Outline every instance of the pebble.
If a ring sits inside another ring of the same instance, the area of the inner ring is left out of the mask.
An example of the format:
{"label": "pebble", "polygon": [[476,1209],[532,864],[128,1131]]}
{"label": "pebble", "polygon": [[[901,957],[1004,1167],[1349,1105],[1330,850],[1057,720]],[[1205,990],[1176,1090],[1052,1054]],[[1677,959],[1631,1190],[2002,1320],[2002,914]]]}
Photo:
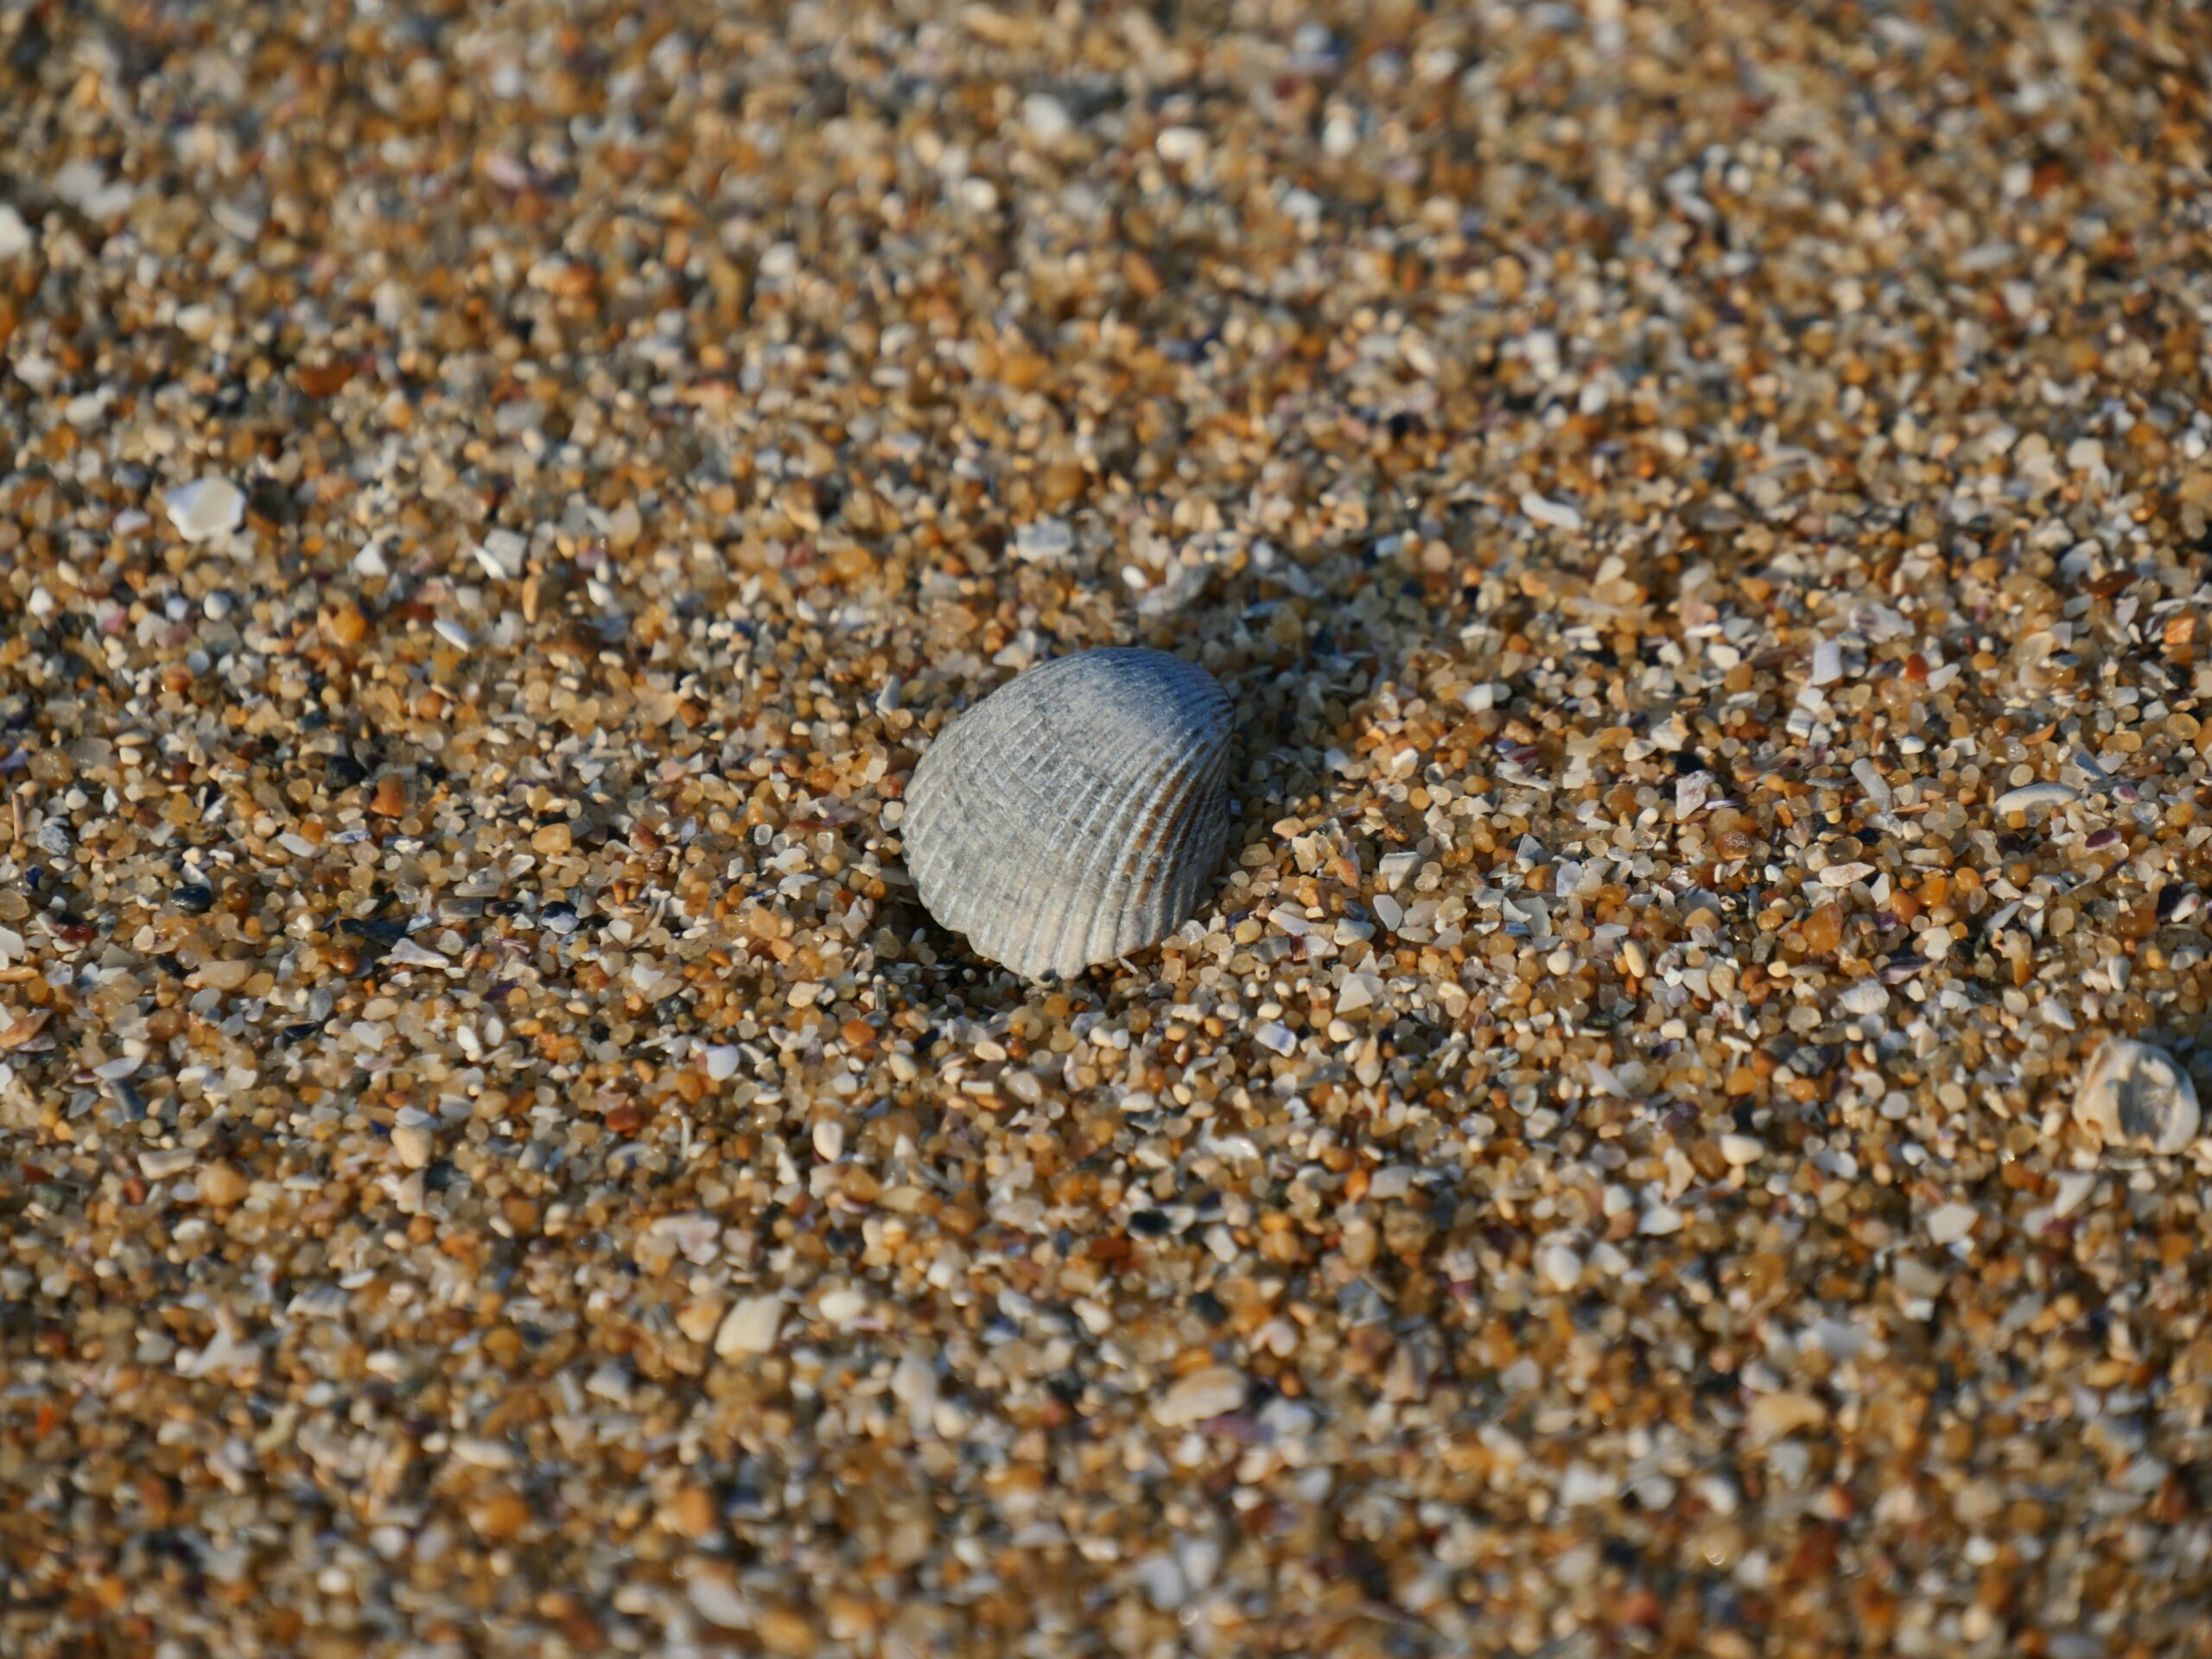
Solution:
{"label": "pebble", "polygon": [[477,1502],[471,1513],[477,1532],[495,1541],[508,1541],[519,1535],[530,1523],[532,1516],[527,1502],[511,1490],[493,1489]]}
{"label": "pebble", "polygon": [[1551,527],[1571,531],[1582,530],[1585,521],[1580,512],[1571,505],[1530,492],[1522,494],[1519,502],[1522,512],[1535,522]]}
{"label": "pebble", "polygon": [[695,1541],[707,1538],[716,1529],[720,1520],[713,1493],[704,1486],[691,1484],[681,1489],[670,1506],[670,1522],[671,1529],[683,1536]]}
{"label": "pebble", "polygon": [[2080,800],[2079,791],[2063,784],[2044,782],[2028,785],[2011,790],[1999,796],[1993,804],[1993,810],[1999,814],[2024,813],[2069,804]]}
{"label": "pebble", "polygon": [[327,608],[321,619],[323,627],[334,643],[342,647],[358,645],[367,638],[369,628],[368,620],[359,606],[349,601],[340,601]]}
{"label": "pebble", "polygon": [[1154,1607],[1167,1611],[1176,1611],[1185,1605],[1191,1591],[1179,1565],[1171,1554],[1159,1553],[1139,1560],[1131,1570],[1132,1580]]}
{"label": "pebble", "polygon": [[1560,1483],[1559,1499],[1560,1504],[1568,1509],[1587,1507],[1611,1502],[1618,1496],[1621,1484],[1618,1478],[1605,1471],[1577,1460],[1569,1464]]}
{"label": "pebble", "polygon": [[1072,553],[1075,544],[1072,529],[1061,519],[1048,518],[1020,525],[1015,532],[1014,550],[1019,558],[1031,563],[1051,562],[1064,559]]}
{"label": "pebble", "polygon": [[453,1446],[455,1456],[470,1467],[499,1471],[511,1471],[518,1465],[518,1460],[512,1448],[500,1441],[479,1436],[463,1435],[455,1438]]}
{"label": "pebble", "polygon": [[1865,980],[1856,982],[1837,997],[1836,1005],[1840,1011],[1848,1014],[1863,1017],[1880,1014],[1888,1007],[1889,994],[1878,981]]}
{"label": "pebble", "polygon": [[513,581],[522,576],[528,551],[528,541],[512,530],[499,528],[489,531],[476,549],[477,557],[486,575],[495,580]]}
{"label": "pebble", "polygon": [[2052,1214],[2062,1219],[2077,1211],[2094,1193],[2098,1185],[2098,1179],[2094,1174],[2083,1172],[2066,1172],[2056,1177],[2056,1192],[2052,1204]]}
{"label": "pebble", "polygon": [[1583,1270],[1582,1259],[1573,1248],[1563,1243],[1546,1244],[1538,1253],[1537,1263],[1539,1281],[1548,1288],[1559,1293],[1571,1292],[1579,1285]]}
{"label": "pebble", "polygon": [[248,958],[232,958],[205,963],[198,970],[194,977],[200,985],[224,992],[235,991],[245,984],[256,970],[257,963]]}
{"label": "pebble", "polygon": [[1075,130],[1074,124],[1065,105],[1058,99],[1047,93],[1033,92],[1025,98],[1022,106],[1024,122],[1032,136],[1043,144],[1056,144],[1066,138]]}
{"label": "pebble", "polygon": [[891,1388],[893,1397],[906,1408],[912,1430],[918,1436],[934,1432],[934,1415],[940,1395],[935,1366],[919,1354],[909,1353],[902,1357],[892,1373]]}
{"label": "pebble", "polygon": [[841,1329],[850,1325],[866,1313],[869,1300],[864,1294],[850,1287],[842,1287],[824,1293],[818,1304],[818,1310],[823,1319],[833,1327]]}
{"label": "pebble", "polygon": [[1249,1384],[1244,1376],[1230,1367],[1211,1366],[1195,1370],[1176,1381],[1154,1403],[1152,1415],[1162,1427],[1179,1427],[1219,1417],[1240,1409],[1248,1396]]}
{"label": "pebble", "polygon": [[702,1572],[691,1576],[686,1586],[687,1601],[692,1611],[711,1626],[725,1630],[753,1630],[758,1624],[759,1610],[727,1580],[717,1573]]}
{"label": "pebble", "polygon": [[1932,1243],[1948,1246],[1965,1239],[1973,1232],[1980,1218],[1979,1212],[1972,1205],[1954,1201],[1942,1205],[1929,1213],[1926,1220],[1926,1230]]}
{"label": "pebble", "polygon": [[1763,1395],[1752,1402],[1746,1421],[1746,1429],[1755,1440],[1768,1441],[1823,1426],[1828,1418],[1827,1407],[1816,1397],[1802,1392],[1782,1391]]}
{"label": "pebble", "polygon": [[1338,1015],[1351,1014],[1373,1006],[1385,987],[1378,976],[1355,972],[1347,974],[1338,992],[1335,1007]]}
{"label": "pebble", "polygon": [[391,1133],[392,1144],[404,1167],[421,1170],[429,1165],[435,1154],[435,1141],[427,1125],[416,1122],[402,1122],[395,1126]]}
{"label": "pebble", "polygon": [[163,507],[173,524],[188,543],[202,543],[226,537],[243,523],[245,499],[242,492],[225,478],[211,476],[199,479],[169,490],[163,498]]}
{"label": "pebble", "polygon": [[771,1352],[776,1346],[785,1311],[780,1299],[772,1294],[760,1294],[741,1299],[731,1306],[715,1337],[715,1351],[719,1358],[732,1359]]}
{"label": "pebble", "polygon": [[1379,880],[1386,889],[1395,890],[1418,868],[1421,861],[1419,854],[1411,852],[1393,852],[1383,855],[1378,861],[1376,874]]}
{"label": "pebble", "polygon": [[203,1201],[219,1209],[227,1209],[243,1202],[250,1191],[250,1183],[246,1176],[233,1163],[218,1161],[203,1167],[195,1178]]}
{"label": "pebble", "polygon": [[679,1305],[674,1314],[675,1324],[688,1341],[704,1344],[713,1339],[718,1332],[726,1311],[721,1299],[715,1297],[691,1298]]}
{"label": "pebble", "polygon": [[1161,158],[1173,165],[1185,167],[1196,165],[1205,158],[1208,147],[1207,136],[1198,129],[1187,126],[1172,126],[1163,130],[1155,142],[1155,147]]}

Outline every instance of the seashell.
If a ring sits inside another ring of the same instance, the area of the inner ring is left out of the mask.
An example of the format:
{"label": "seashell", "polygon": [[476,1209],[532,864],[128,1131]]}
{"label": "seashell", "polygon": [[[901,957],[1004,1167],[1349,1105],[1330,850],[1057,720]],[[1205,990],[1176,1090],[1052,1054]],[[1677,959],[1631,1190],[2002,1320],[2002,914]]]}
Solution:
{"label": "seashell", "polygon": [[2080,1080],[2072,1109],[2076,1122],[2098,1130],[2107,1147],[2128,1147],[2168,1155],[2183,1152],[2197,1138],[2201,1124],[2201,1110],[2192,1078],[2169,1053],[2150,1045],[2116,1037],[2107,1039]]}
{"label": "seashell", "polygon": [[909,785],[902,827],[906,863],[926,908],[943,925],[966,935],[973,950],[1028,978],[1071,975],[1153,944],[1189,918],[1224,852],[1229,823],[1227,772],[1233,705],[1212,674],[1183,659],[1150,649],[1102,648],[1045,663],[1007,683],[945,729],[922,759]]}

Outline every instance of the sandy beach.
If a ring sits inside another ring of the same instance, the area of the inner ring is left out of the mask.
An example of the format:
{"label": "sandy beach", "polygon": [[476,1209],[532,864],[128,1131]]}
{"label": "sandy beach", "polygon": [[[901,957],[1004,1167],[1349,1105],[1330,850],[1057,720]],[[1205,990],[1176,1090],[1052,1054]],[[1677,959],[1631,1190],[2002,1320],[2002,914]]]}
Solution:
{"label": "sandy beach", "polygon": [[[2137,1659],[2212,1653],[2212,1166],[2194,1076],[2212,1085],[2212,714],[2207,17],[2191,6],[1653,4],[270,3],[0,5],[0,1654],[265,1659],[633,1655],[986,1659],[1878,1655]],[[950,724],[1028,667],[1102,645],[1150,645],[1206,668],[1235,704],[1227,853],[1189,920],[1160,943],[1061,982],[1025,982],[931,918],[901,856],[907,783]]]}

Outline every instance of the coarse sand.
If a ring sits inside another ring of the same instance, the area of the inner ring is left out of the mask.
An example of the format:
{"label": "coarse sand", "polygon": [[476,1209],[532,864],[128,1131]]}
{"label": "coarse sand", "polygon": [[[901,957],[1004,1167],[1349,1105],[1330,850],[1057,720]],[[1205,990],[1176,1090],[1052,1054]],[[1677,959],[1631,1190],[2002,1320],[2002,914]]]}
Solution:
{"label": "coarse sand", "polygon": [[[0,1655],[270,1659],[544,1656],[1974,1656],[2120,1659],[2212,1653],[2212,1171],[2190,1075],[2212,1059],[2203,889],[2212,884],[2208,14],[2192,4],[1395,3],[0,3]],[[901,791],[936,733],[1027,664],[1113,643],[1203,662],[1236,703],[1229,854],[1185,928],[1062,984],[1024,983],[929,919],[901,863]]]}

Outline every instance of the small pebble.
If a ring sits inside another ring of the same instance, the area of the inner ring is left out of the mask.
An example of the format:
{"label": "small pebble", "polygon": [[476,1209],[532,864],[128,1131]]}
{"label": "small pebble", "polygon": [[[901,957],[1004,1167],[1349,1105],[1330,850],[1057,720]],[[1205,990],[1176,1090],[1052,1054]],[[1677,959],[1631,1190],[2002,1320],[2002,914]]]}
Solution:
{"label": "small pebble", "polygon": [[1522,512],[1537,523],[1565,531],[1579,531],[1584,527],[1584,519],[1580,512],[1571,505],[1533,493],[1525,493],[1520,498],[1519,504]]}
{"label": "small pebble", "polygon": [[518,1494],[500,1490],[481,1499],[474,1508],[473,1516],[476,1529],[486,1538],[503,1543],[518,1536],[530,1522],[531,1516],[529,1506]]}
{"label": "small pebble", "polygon": [[1162,159],[1178,166],[1193,166],[1205,157],[1208,145],[1205,134],[1194,127],[1172,126],[1163,130],[1156,141],[1156,149]]}
{"label": "small pebble", "polygon": [[1547,1244],[1538,1252],[1537,1265],[1540,1281],[1549,1289],[1561,1293],[1572,1291],[1579,1283],[1584,1268],[1580,1255],[1569,1246],[1561,1243]]}
{"label": "small pebble", "polygon": [[1213,1366],[1196,1370],[1179,1379],[1153,1406],[1153,1417],[1162,1427],[1179,1427],[1235,1412],[1244,1403],[1249,1388],[1243,1373],[1227,1367]]}
{"label": "small pebble", "polygon": [[163,506],[173,524],[188,543],[201,543],[219,539],[236,531],[243,522],[245,496],[226,479],[209,475],[169,490],[163,499]]}
{"label": "small pebble", "polygon": [[1074,130],[1074,124],[1064,104],[1058,99],[1046,93],[1031,93],[1024,100],[1022,107],[1024,121],[1029,131],[1041,143],[1054,144],[1067,137]]}
{"label": "small pebble", "polygon": [[250,1184],[246,1177],[234,1164],[219,1161],[202,1168],[196,1178],[202,1200],[217,1208],[227,1209],[242,1202],[250,1192]]}
{"label": "small pebble", "polygon": [[1853,763],[1853,775],[1859,783],[1877,812],[1888,813],[1895,804],[1893,791],[1879,769],[1872,760],[1862,758]]}
{"label": "small pebble", "polygon": [[679,1305],[674,1314],[675,1323],[686,1338],[696,1343],[708,1343],[716,1335],[726,1311],[721,1300],[714,1296],[690,1299]]}
{"label": "small pebble", "polygon": [[1948,1245],[1964,1239],[1972,1233],[1979,1219],[1979,1213],[1972,1205],[1955,1201],[1942,1205],[1929,1213],[1926,1220],[1926,1230],[1930,1239],[1938,1245]]}
{"label": "small pebble", "polygon": [[715,1337],[715,1351],[719,1358],[732,1359],[769,1352],[776,1346],[784,1313],[782,1300],[773,1295],[754,1295],[740,1300],[730,1308]]}
{"label": "small pebble", "polygon": [[2056,1191],[2052,1205],[2052,1213],[2061,1219],[2077,1211],[2094,1193],[2099,1180],[2094,1174],[2083,1172],[2066,1172],[2056,1177]]}
{"label": "small pebble", "polygon": [[227,992],[238,990],[245,985],[255,971],[257,965],[251,959],[233,958],[209,962],[202,964],[196,976],[199,984],[220,991]]}
{"label": "small pebble", "polygon": [[403,1122],[394,1128],[391,1134],[392,1143],[403,1166],[410,1169],[423,1169],[431,1161],[435,1147],[435,1141],[425,1124]]}
{"label": "small pebble", "polygon": [[1798,1432],[1817,1428],[1827,1421],[1827,1408],[1820,1400],[1802,1393],[1784,1391],[1760,1395],[1751,1405],[1745,1428],[1754,1440],[1763,1441],[1776,1440]]}
{"label": "small pebble", "polygon": [[1756,1137],[1733,1133],[1722,1135],[1719,1139],[1719,1147],[1724,1160],[1732,1166],[1745,1167],[1760,1160],[1765,1151],[1764,1144]]}
{"label": "small pebble", "polygon": [[823,1294],[818,1304],[818,1311],[823,1319],[831,1326],[841,1329],[851,1325],[866,1312],[869,1302],[864,1294],[850,1287],[842,1287]]}
{"label": "small pebble", "polygon": [[2072,804],[2080,798],[2078,791],[2063,784],[2044,782],[2028,785],[2011,790],[1998,797],[1993,804],[1994,811],[2001,815],[2027,812]]}
{"label": "small pebble", "polygon": [[1044,519],[1020,526],[1015,533],[1014,551],[1020,559],[1033,563],[1054,561],[1066,557],[1072,552],[1075,543],[1072,531],[1069,525],[1058,519]]}
{"label": "small pebble", "polygon": [[703,1539],[715,1530],[719,1522],[719,1516],[713,1493],[704,1486],[691,1484],[681,1489],[671,1504],[669,1512],[671,1528],[683,1536],[694,1541]]}
{"label": "small pebble", "polygon": [[754,1630],[757,1626],[760,1611],[726,1579],[715,1573],[700,1573],[691,1576],[686,1586],[686,1599],[691,1611],[709,1625],[722,1630]]}

